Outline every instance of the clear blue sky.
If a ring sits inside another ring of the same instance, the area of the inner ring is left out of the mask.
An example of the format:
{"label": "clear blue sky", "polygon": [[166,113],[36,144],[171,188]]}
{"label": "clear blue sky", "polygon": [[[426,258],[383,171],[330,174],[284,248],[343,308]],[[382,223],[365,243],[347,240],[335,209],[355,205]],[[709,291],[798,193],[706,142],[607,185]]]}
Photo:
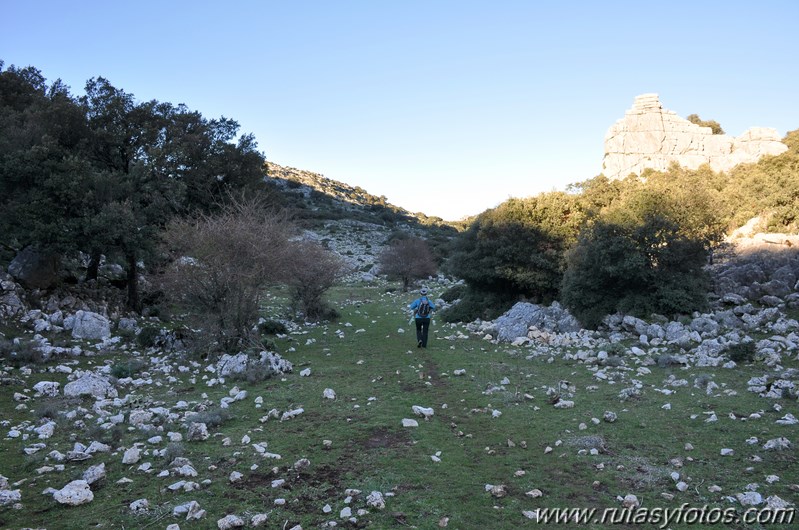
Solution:
{"label": "clear blue sky", "polygon": [[453,219],[480,212],[510,197],[525,197],[595,177],[601,170],[604,134],[641,93],[657,92],[664,107],[684,117],[692,113],[718,121],[728,134],[738,135],[751,126],[775,127],[781,136],[799,127],[799,2],[791,0],[738,1],[419,1],[415,0],[149,1],[78,1],[0,0],[0,57],[7,65],[36,66],[50,81],[60,77],[79,96],[88,78],[102,76],[139,99],[184,103],[208,118],[224,116],[238,120],[244,132],[252,132],[269,161],[319,173],[364,189],[410,210]]}

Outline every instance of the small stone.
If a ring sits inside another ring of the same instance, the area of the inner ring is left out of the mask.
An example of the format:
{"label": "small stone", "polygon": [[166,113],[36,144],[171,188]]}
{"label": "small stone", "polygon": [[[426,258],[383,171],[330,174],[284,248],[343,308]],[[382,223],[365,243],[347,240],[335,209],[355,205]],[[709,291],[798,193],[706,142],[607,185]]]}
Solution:
{"label": "small stone", "polygon": [[126,450],[123,456],[122,464],[128,464],[128,465],[137,463],[141,458],[141,450],[137,447],[133,447]]}
{"label": "small stone", "polygon": [[416,405],[412,406],[412,410],[417,416],[424,417],[425,420],[429,420],[434,414],[434,410],[432,408],[428,408]]}
{"label": "small stone", "polygon": [[737,494],[736,497],[742,506],[753,506],[758,505],[763,503],[763,499],[761,493],[750,491],[745,493]]}
{"label": "small stone", "polygon": [[105,463],[101,463],[101,464],[88,468],[83,474],[82,478],[90,485],[100,481],[106,477]]}
{"label": "small stone", "polygon": [[770,451],[774,450],[779,451],[792,448],[792,444],[786,437],[782,437],[769,440],[763,446],[764,450]]}
{"label": "small stone", "polygon": [[136,514],[147,513],[149,510],[149,500],[142,498],[144,499],[139,499],[130,503],[129,508],[132,513]]}
{"label": "small stone", "polygon": [[381,492],[376,491],[372,491],[367,497],[366,502],[367,502],[367,506],[381,510],[385,509],[385,501]]}
{"label": "small stone", "polygon": [[261,514],[256,514],[252,517],[250,522],[250,526],[255,527],[261,527],[267,522],[268,518],[268,514],[264,513],[259,513]]}
{"label": "small stone", "polygon": [[636,495],[632,494],[628,494],[622,499],[622,504],[626,509],[630,509],[639,507],[640,503]]}
{"label": "small stone", "polygon": [[235,528],[239,528],[244,527],[245,523],[243,519],[233,514],[230,514],[221,519],[217,520],[217,527],[221,530],[229,530]]}
{"label": "small stone", "polygon": [[489,491],[491,495],[496,498],[501,498],[505,496],[507,492],[505,485],[496,485],[486,484],[485,488],[488,493]]}

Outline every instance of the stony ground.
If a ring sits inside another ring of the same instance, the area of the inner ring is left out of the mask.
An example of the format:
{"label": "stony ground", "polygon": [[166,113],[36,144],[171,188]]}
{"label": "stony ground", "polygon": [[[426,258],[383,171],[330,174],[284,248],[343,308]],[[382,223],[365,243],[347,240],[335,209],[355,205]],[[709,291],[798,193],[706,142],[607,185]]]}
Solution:
{"label": "stony ground", "polygon": [[[335,324],[302,326],[275,338],[276,355],[253,356],[245,374],[236,374],[239,356],[212,362],[162,348],[138,347],[134,336],[115,327],[108,339],[73,338],[74,333],[30,319],[24,331],[7,326],[3,334],[24,344],[37,332],[50,345],[52,358],[46,362],[3,365],[0,390],[0,505],[0,526],[7,528],[226,528],[262,526],[268,528],[515,528],[535,525],[536,510],[545,507],[583,508],[711,506],[743,512],[747,507],[793,507],[799,493],[795,383],[799,382],[796,311],[777,307],[750,329],[743,325],[737,333],[756,342],[758,355],[752,362],[731,363],[724,350],[702,346],[709,341],[725,343],[732,332],[723,326],[696,332],[695,326],[712,327],[713,314],[687,320],[667,338],[669,324],[620,319],[604,333],[551,331],[548,319],[514,342],[497,342],[498,323],[450,326],[434,320],[430,349],[417,349],[404,307],[412,298],[378,283],[339,287],[332,296],[343,317]],[[132,330],[152,322],[125,322]],[[651,528],[630,522],[625,528]],[[743,524],[718,527],[760,528]],[[759,316],[768,308],[752,308]]]}

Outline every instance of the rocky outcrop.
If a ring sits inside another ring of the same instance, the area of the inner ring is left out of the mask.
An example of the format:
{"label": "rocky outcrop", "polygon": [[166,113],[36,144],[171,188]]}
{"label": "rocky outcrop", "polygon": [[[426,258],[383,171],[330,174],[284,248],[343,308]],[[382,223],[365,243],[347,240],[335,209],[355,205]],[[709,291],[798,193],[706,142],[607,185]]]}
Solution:
{"label": "rocky outcrop", "polygon": [[698,126],[662,107],[657,94],[644,94],[636,97],[632,108],[626,111],[625,116],[610,127],[605,137],[605,151],[602,173],[609,178],[623,178],[632,173],[639,175],[646,168],[663,171],[675,162],[688,169],[694,169],[708,163],[714,171],[726,171],[739,164],[756,162],[763,155],[777,155],[786,151],[787,147],[780,139],[775,128],[752,127],[738,137],[712,134],[711,128]]}
{"label": "rocky outcrop", "polygon": [[33,289],[47,289],[55,285],[58,280],[58,272],[59,256],[53,253],[41,252],[31,247],[26,247],[15,257],[9,265],[8,270],[9,274],[26,287]]}
{"label": "rocky outcrop", "polygon": [[110,328],[110,323],[107,318],[99,314],[82,310],[76,313],[74,317],[65,319],[65,327],[72,330],[72,337],[78,339],[90,339],[101,340],[110,337],[111,333]]}

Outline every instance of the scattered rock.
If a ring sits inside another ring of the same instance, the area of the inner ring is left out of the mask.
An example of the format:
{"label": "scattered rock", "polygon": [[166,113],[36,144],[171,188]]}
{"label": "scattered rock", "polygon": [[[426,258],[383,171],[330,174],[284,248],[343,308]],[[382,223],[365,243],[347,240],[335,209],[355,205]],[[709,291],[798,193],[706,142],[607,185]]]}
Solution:
{"label": "scattered rock", "polygon": [[221,530],[229,530],[233,528],[240,528],[245,526],[245,521],[237,515],[230,514],[221,519],[217,520],[217,527]]}
{"label": "scattered rock", "polygon": [[76,480],[71,482],[59,490],[54,493],[54,498],[58,503],[74,506],[85,504],[90,502],[95,498],[86,480]]}
{"label": "scattered rock", "polygon": [[369,507],[381,510],[385,509],[385,500],[381,492],[376,491],[372,491],[367,497],[366,502]]}

